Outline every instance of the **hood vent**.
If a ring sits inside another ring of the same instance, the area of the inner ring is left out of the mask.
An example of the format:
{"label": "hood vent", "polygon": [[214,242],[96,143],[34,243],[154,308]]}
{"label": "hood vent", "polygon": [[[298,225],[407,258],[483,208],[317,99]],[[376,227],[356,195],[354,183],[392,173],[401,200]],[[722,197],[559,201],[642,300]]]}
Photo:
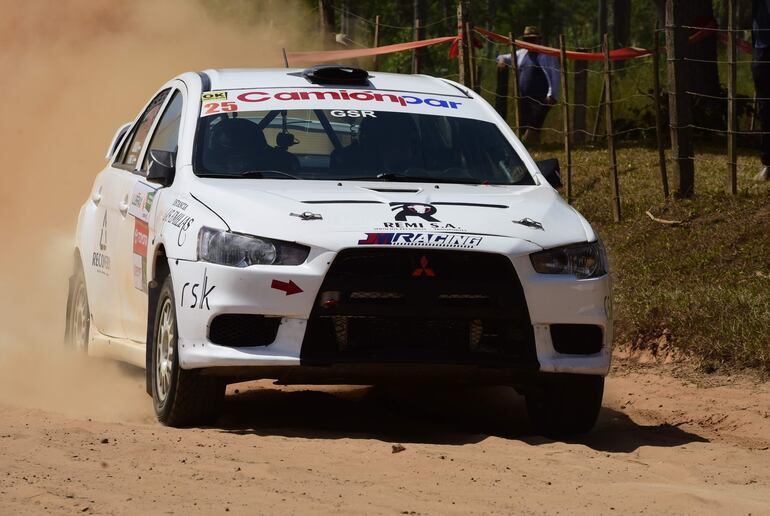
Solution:
{"label": "hood vent", "polygon": [[419,193],[421,189],[397,188],[365,188],[368,190],[377,192],[382,193]]}
{"label": "hood vent", "polygon": [[369,86],[369,76],[368,72],[362,69],[335,64],[330,65],[318,65],[304,70],[301,75],[307,80],[313,84],[326,85],[360,86]]}

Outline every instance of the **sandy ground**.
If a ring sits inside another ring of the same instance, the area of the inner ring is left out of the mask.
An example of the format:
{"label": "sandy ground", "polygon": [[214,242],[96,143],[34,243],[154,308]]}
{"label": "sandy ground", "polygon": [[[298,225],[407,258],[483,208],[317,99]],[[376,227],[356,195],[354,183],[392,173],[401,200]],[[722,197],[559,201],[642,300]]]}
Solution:
{"label": "sandy ground", "polygon": [[[312,49],[316,16],[298,9],[296,0],[264,0],[258,13],[238,10],[247,3],[222,2],[215,16],[199,7],[204,2],[135,0],[115,9],[111,2],[38,0],[8,3],[0,20],[0,63],[5,88],[24,100],[7,103],[0,131],[5,186],[0,191],[0,241],[6,243],[0,261],[0,417],[0,514],[75,513],[383,513],[387,514],[508,513],[770,513],[770,385],[743,380],[706,388],[648,369],[618,369],[608,382],[604,409],[595,432],[575,443],[555,442],[531,435],[521,398],[505,389],[412,391],[363,388],[316,389],[278,388],[267,383],[232,386],[225,413],[215,427],[184,430],[164,428],[155,422],[140,370],[62,355],[60,347],[75,218],[103,161],[104,150],[116,127],[133,117],[160,84],[181,71],[212,67],[280,65],[280,49]],[[392,453],[397,443],[406,449]]]}
{"label": "sandy ground", "polygon": [[[111,367],[113,389],[101,379],[82,383],[82,399],[95,402],[91,408],[71,403],[39,410],[34,398],[25,400],[25,408],[0,399],[0,514],[61,513],[331,513],[433,514],[502,513],[688,513],[770,514],[770,384],[726,379],[721,386],[703,387],[652,369],[617,368],[608,382],[603,411],[594,433],[574,442],[556,442],[532,435],[521,398],[507,389],[419,392],[350,387],[315,389],[277,387],[264,381],[230,386],[226,411],[215,427],[182,430],[161,427],[152,417],[150,400],[142,393],[142,370]],[[405,450],[393,454],[393,444],[402,444]],[[85,368],[103,370],[102,363]],[[52,384],[39,392],[58,388]]]}

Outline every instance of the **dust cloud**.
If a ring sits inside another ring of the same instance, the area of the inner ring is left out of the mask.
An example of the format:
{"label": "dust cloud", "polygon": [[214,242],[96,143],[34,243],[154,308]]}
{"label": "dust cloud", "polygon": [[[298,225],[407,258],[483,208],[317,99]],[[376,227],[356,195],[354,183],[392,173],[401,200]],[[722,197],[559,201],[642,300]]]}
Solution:
{"label": "dust cloud", "polygon": [[75,224],[80,205],[86,200],[95,175],[106,165],[103,156],[116,127],[134,118],[142,106],[163,83],[181,72],[208,68],[282,66],[281,48],[298,49],[314,46],[312,24],[296,0],[135,0],[128,2],[81,0],[33,0],[26,2],[6,2],[0,22],[0,87],[4,96],[0,118],[0,155],[2,159],[2,184],[0,194],[0,282],[0,402],[63,412],[79,416],[112,419],[142,419],[151,417],[150,401],[144,392],[142,373],[105,361],[87,360],[65,352],[62,347],[68,277],[72,268]]}

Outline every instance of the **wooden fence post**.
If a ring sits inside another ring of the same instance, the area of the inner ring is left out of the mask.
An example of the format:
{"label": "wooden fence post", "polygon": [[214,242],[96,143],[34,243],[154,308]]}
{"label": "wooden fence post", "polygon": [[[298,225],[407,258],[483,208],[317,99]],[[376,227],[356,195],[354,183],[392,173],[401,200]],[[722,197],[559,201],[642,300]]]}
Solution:
{"label": "wooden fence post", "polygon": [[511,55],[512,92],[514,119],[514,130],[518,137],[520,134],[520,122],[519,99],[520,94],[519,91],[519,84],[518,65],[516,53],[515,40],[512,32],[509,32],[510,47],[509,48]]}
{"label": "wooden fence post", "polygon": [[[572,123],[573,127],[573,142],[576,144],[583,144],[586,139],[586,111],[588,84],[588,62],[584,60],[576,60],[574,63],[574,82],[573,105]],[[587,51],[587,49],[579,48],[578,51]]]}
{"label": "wooden fence post", "polygon": [[727,51],[728,59],[727,94],[728,98],[727,115],[727,138],[728,172],[727,191],[731,194],[737,194],[737,161],[736,134],[737,122],[736,99],[737,91],[736,84],[737,80],[736,69],[736,51],[735,0],[728,0],[727,6],[728,12],[728,34]]}
{"label": "wooden fence post", "polygon": [[594,142],[598,135],[599,126],[601,122],[603,113],[603,108],[605,103],[606,97],[606,84],[603,80],[602,87],[599,102],[597,106],[596,114],[592,131],[591,136],[591,141]]}
{"label": "wooden fence post", "polygon": [[690,197],[694,195],[694,170],[691,122],[692,123],[691,103],[687,92],[688,69],[685,54],[688,43],[688,37],[687,30],[683,29],[684,19],[682,0],[666,0],[666,37],[668,82],[669,92],[668,96],[672,151],[673,156],[675,183],[674,193],[678,197]]}
{"label": "wooden fence post", "polygon": [[470,81],[470,77],[468,63],[468,43],[465,32],[466,32],[466,14],[463,8],[463,2],[462,0],[458,2],[457,9],[457,33],[460,38],[458,46],[458,82],[468,87]]}
{"label": "wooden fence post", "polygon": [[466,22],[464,32],[464,38],[467,43],[467,64],[469,81],[467,85],[475,91],[477,91],[476,76],[476,67],[472,37],[472,30],[470,22]]}
{"label": "wooden fence post", "polygon": [[[376,48],[379,46],[379,39],[380,19],[380,15],[376,15],[375,20],[374,34],[374,38],[373,47]],[[373,71],[378,71],[378,57],[376,54],[373,59],[372,67]]]}
{"label": "wooden fence post", "polygon": [[566,163],[566,191],[568,204],[572,202],[572,162],[570,142],[570,120],[568,88],[567,71],[568,73],[565,45],[565,39],[562,33],[559,37],[560,51],[560,69],[561,85],[561,98],[563,117],[563,125],[564,147]]}
{"label": "wooden fence post", "polygon": [[653,63],[653,86],[657,143],[660,173],[664,198],[669,198],[669,188],[667,174],[662,122],[661,111],[661,102],[660,97],[661,93],[659,71],[659,60],[660,44],[657,29],[653,29],[653,53],[652,57]]}
{"label": "wooden fence post", "polygon": [[605,124],[607,136],[607,140],[610,162],[610,168],[611,176],[613,217],[615,222],[621,222],[621,211],[619,185],[616,154],[614,142],[613,112],[612,105],[612,85],[611,68],[609,56],[609,47],[608,36],[605,32],[603,42],[604,63],[605,101]]}
{"label": "wooden fence post", "polygon": [[[412,54],[412,74],[417,74],[421,73],[421,65],[420,54],[418,53],[418,49],[413,49]],[[421,32],[420,27],[421,27],[419,18],[415,19],[415,24],[413,32],[414,34],[414,40],[420,39]]]}

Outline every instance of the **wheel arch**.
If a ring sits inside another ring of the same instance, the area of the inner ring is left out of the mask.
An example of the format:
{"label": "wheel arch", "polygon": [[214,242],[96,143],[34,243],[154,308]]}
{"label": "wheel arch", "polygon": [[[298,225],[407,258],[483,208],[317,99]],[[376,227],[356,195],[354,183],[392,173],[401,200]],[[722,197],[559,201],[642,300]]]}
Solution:
{"label": "wheel arch", "polygon": [[[71,324],[72,306],[75,284],[76,276],[79,272],[84,270],[83,268],[82,259],[79,247],[75,246],[73,253],[73,260],[71,274],[68,279],[68,292],[65,317],[65,331],[64,338],[66,343],[70,341],[72,331]],[[85,276],[83,273],[83,280],[85,283]]]}
{"label": "wheel arch", "polygon": [[152,351],[154,336],[156,312],[158,300],[162,284],[166,277],[170,275],[170,268],[168,262],[168,258],[165,250],[165,246],[162,243],[157,246],[153,255],[150,280],[148,283],[148,300],[145,367],[146,385],[146,390],[148,394],[152,395],[151,375],[152,359]]}

